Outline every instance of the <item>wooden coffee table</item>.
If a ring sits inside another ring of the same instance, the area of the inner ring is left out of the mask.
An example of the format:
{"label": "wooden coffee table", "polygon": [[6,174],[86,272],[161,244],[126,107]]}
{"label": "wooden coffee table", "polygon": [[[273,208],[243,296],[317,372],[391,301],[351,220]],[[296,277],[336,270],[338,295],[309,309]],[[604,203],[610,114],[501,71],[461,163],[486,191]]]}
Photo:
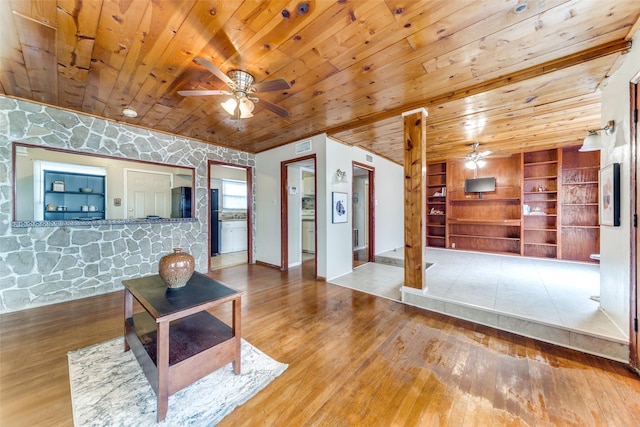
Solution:
{"label": "wooden coffee table", "polygon": [[[132,350],[157,396],[157,422],[162,421],[167,416],[168,396],[233,361],[234,372],[240,375],[241,321],[241,297],[244,293],[232,289],[217,281],[199,273],[195,272],[185,287],[170,290],[158,275],[122,281],[125,288],[124,321],[125,335],[124,351]],[[229,302],[233,303],[232,327],[205,311],[212,308]],[[133,297],[146,311],[133,315]]]}

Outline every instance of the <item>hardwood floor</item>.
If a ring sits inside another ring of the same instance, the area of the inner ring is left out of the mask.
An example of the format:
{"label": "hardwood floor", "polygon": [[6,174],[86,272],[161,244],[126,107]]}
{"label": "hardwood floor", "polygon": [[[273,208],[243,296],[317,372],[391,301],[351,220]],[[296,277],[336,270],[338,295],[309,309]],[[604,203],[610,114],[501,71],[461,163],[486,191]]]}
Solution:
{"label": "hardwood floor", "polygon": [[[247,293],[243,301],[243,338],[277,360],[289,364],[288,369],[261,392],[227,416],[219,426],[255,425],[322,426],[489,426],[512,425],[547,426],[640,426],[640,379],[624,365],[426,311],[309,278],[313,263],[305,263],[302,268],[285,273],[264,266],[242,265],[214,271],[211,275]],[[73,425],[66,352],[122,335],[123,292],[109,294],[0,316],[0,426],[68,426]],[[213,312],[228,321],[230,308]]]}

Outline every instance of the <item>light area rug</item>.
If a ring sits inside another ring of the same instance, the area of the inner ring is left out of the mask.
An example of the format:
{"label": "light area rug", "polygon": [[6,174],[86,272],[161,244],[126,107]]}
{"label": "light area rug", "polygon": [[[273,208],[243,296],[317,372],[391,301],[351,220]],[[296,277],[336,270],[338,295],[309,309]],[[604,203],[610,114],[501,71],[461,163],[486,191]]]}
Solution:
{"label": "light area rug", "polygon": [[241,374],[236,376],[230,363],[169,397],[167,416],[162,423],[156,424],[157,399],[132,351],[124,352],[123,336],[68,353],[69,372],[74,422],[75,426],[149,426],[153,425],[168,426],[213,426],[236,407],[243,404],[286,370],[287,366],[274,360],[244,340],[241,345]]}

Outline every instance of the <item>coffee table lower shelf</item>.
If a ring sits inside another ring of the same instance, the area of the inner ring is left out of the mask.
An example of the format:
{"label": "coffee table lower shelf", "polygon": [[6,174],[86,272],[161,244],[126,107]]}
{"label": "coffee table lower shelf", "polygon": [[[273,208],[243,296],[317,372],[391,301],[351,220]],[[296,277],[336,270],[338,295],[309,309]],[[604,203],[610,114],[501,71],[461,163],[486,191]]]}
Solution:
{"label": "coffee table lower shelf", "polygon": [[157,366],[157,335],[156,324],[152,316],[145,312],[136,314],[125,320],[125,339],[141,366],[156,395],[164,394],[159,390],[160,378],[166,374],[167,395],[170,395],[225,365],[236,360],[237,340],[241,338],[233,335],[233,329],[206,311],[203,311],[171,322],[169,327],[168,366]]}

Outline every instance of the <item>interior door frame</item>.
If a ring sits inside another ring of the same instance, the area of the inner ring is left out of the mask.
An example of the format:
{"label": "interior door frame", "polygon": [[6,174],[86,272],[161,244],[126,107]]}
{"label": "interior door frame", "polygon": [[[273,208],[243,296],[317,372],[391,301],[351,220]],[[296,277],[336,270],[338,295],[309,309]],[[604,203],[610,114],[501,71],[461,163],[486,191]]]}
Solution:
{"label": "interior door frame", "polygon": [[638,268],[639,264],[638,257],[638,231],[637,226],[638,216],[638,209],[637,204],[639,200],[638,191],[638,179],[637,174],[640,167],[637,163],[639,161],[638,154],[638,131],[638,111],[640,108],[640,96],[638,87],[640,83],[640,71],[630,82],[629,90],[630,96],[630,191],[631,228],[630,237],[630,304],[629,335],[630,339],[629,346],[629,357],[630,365],[638,371],[640,368],[640,349],[638,343],[638,317],[640,313],[640,295],[638,295]]}
{"label": "interior door frame", "polygon": [[317,155],[314,153],[309,155],[287,160],[281,162],[280,175],[280,190],[281,212],[281,221],[280,226],[281,234],[280,238],[281,242],[281,260],[280,271],[288,271],[288,185],[288,165],[299,162],[312,159],[314,166],[314,192],[316,200],[314,215],[314,251],[315,255],[314,270],[314,278],[318,278],[317,271],[317,258],[318,254],[317,235],[317,211],[318,207],[317,198]]}
{"label": "interior door frame", "polygon": [[[375,259],[375,167],[355,161],[352,161],[352,194],[354,194],[353,186],[354,176],[353,171],[355,167],[369,171],[368,172],[369,185],[368,192],[368,213],[367,224],[369,240],[368,255],[368,262],[373,262]],[[352,209],[352,224],[355,224],[355,209]],[[354,248],[353,239],[352,240],[352,253]]]}
{"label": "interior door frame", "polygon": [[214,166],[227,166],[240,169],[245,169],[247,188],[247,264],[254,264],[253,237],[253,226],[254,222],[253,213],[253,175],[254,169],[250,166],[213,160],[208,160],[207,165],[207,216],[206,221],[208,225],[208,271],[211,272],[211,245],[212,225],[210,220],[211,204],[210,193],[211,195],[211,168]]}

